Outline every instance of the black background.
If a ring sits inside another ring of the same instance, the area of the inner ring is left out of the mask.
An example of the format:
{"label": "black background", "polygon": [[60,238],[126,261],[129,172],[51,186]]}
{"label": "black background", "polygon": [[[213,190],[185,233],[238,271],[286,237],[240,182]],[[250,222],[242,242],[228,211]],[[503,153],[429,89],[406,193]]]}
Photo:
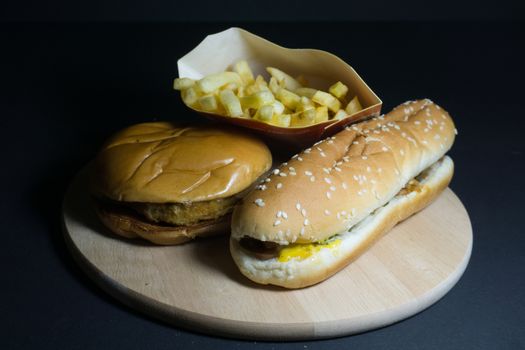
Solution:
{"label": "black background", "polygon": [[[272,1],[239,10],[240,2],[224,5],[189,2],[180,6],[193,7],[187,16],[175,10],[175,2],[165,1],[144,9],[136,3],[95,2],[73,5],[65,2],[56,6],[34,2],[8,4],[1,13],[0,36],[0,119],[2,155],[0,225],[4,242],[0,262],[2,269],[0,342],[7,348],[167,348],[291,348],[456,349],[525,349],[525,227],[523,223],[525,159],[523,98],[525,71],[524,27],[521,1],[502,1],[488,5],[408,2],[399,8],[379,2],[340,7],[327,14],[328,2],[305,8],[297,1],[280,6],[293,15],[273,14]],[[462,279],[448,295],[426,311],[390,327],[350,337],[313,342],[265,343],[223,339],[174,328],[129,309],[105,294],[81,273],[65,248],[60,229],[60,204],[69,179],[93,156],[104,139],[120,128],[139,121],[194,119],[171,89],[172,78],[177,77],[176,60],[196,45],[206,35],[237,25],[287,47],[314,47],[332,52],[351,64],[383,100],[385,112],[408,99],[428,97],[450,111],[460,133],[450,154],[456,162],[456,174],[450,187],[458,194],[471,216],[474,232],[474,247],[471,261]]]}

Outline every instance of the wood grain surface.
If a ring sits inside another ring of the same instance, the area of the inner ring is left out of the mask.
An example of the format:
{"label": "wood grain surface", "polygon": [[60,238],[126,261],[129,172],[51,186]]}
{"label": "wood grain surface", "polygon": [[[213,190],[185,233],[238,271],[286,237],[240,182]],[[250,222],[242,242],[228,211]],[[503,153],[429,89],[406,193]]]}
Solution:
{"label": "wood grain surface", "polygon": [[266,340],[295,340],[333,337],[356,333],[388,325],[420,312],[444,296],[457,282],[466,268],[472,248],[472,230],[468,215],[461,202],[451,190],[447,189],[432,205],[398,225],[356,261],[333,277],[317,285],[299,290],[287,290],[276,287],[257,285],[240,274],[230,257],[227,237],[208,238],[178,246],[154,246],[144,241],[120,239],[109,232],[99,223],[90,202],[85,170],[75,178],[65,197],[63,205],[63,224],[65,237],[72,254],[89,276],[106,291],[122,302],[138,310],[174,325],[200,332],[231,337]]}

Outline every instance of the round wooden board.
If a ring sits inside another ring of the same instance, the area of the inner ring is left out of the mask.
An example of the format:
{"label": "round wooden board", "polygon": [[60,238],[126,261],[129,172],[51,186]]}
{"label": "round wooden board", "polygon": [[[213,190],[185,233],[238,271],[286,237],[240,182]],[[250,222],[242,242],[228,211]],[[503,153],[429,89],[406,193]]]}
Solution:
{"label": "round wooden board", "polygon": [[74,180],[64,199],[63,212],[64,233],[69,246],[75,258],[84,269],[104,290],[131,307],[175,325],[207,333],[232,337],[267,340],[293,340],[334,337],[361,332],[391,324],[420,312],[444,296],[457,282],[466,268],[472,248],[472,230],[467,212],[455,194],[449,188],[429,207],[399,224],[359,258],[333,277],[317,285],[299,290],[291,290],[254,284],[239,273],[230,256],[227,237],[209,238],[178,246],[154,246],[142,241],[129,241],[113,236],[99,222],[91,206],[85,171]]}

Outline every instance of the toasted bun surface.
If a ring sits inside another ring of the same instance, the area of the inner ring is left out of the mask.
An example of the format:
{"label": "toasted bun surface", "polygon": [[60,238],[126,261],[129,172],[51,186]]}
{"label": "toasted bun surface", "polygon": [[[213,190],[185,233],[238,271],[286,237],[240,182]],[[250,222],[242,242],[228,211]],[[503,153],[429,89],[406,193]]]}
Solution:
{"label": "toasted bun surface", "polygon": [[302,152],[283,164],[252,192],[235,208],[232,219],[232,239],[238,240],[246,236],[262,241],[268,241],[280,244],[317,242],[347,230],[362,220],[373,211],[387,203],[413,178],[441,158],[452,145],[455,135],[454,125],[447,112],[427,99],[405,103],[384,116],[352,126]]}
{"label": "toasted bun surface", "polygon": [[[388,202],[385,206],[380,207],[348,231],[338,235],[339,244],[318,250],[306,259],[292,259],[283,263],[276,258],[262,260],[244,250],[236,239],[230,239],[230,251],[235,262],[245,276],[257,283],[278,285],[287,288],[300,288],[319,283],[342,269],[355,259],[398,222],[403,220],[426,206],[434,199],[448,186],[453,174],[453,163],[450,158],[445,157],[433,165],[418,178],[419,185],[415,188],[408,192],[402,191]],[[323,215],[318,211],[315,215]]]}
{"label": "toasted bun surface", "polygon": [[228,197],[239,193],[247,188],[259,177],[271,167],[271,154],[266,145],[260,140],[233,129],[214,127],[181,127],[165,122],[155,122],[134,125],[123,130],[112,137],[102,149],[96,159],[92,187],[94,195],[118,201],[160,203],[183,203],[205,201]]}

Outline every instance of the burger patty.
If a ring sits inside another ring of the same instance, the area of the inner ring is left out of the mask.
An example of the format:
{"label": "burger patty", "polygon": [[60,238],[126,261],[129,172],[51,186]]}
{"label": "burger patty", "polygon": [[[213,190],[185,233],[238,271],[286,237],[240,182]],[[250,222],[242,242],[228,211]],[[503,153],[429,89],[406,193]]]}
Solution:
{"label": "burger patty", "polygon": [[175,225],[192,225],[204,220],[212,220],[223,216],[233,211],[234,206],[239,199],[234,196],[230,197],[207,201],[188,203],[129,203],[129,206],[148,219],[156,223],[160,222]]}

